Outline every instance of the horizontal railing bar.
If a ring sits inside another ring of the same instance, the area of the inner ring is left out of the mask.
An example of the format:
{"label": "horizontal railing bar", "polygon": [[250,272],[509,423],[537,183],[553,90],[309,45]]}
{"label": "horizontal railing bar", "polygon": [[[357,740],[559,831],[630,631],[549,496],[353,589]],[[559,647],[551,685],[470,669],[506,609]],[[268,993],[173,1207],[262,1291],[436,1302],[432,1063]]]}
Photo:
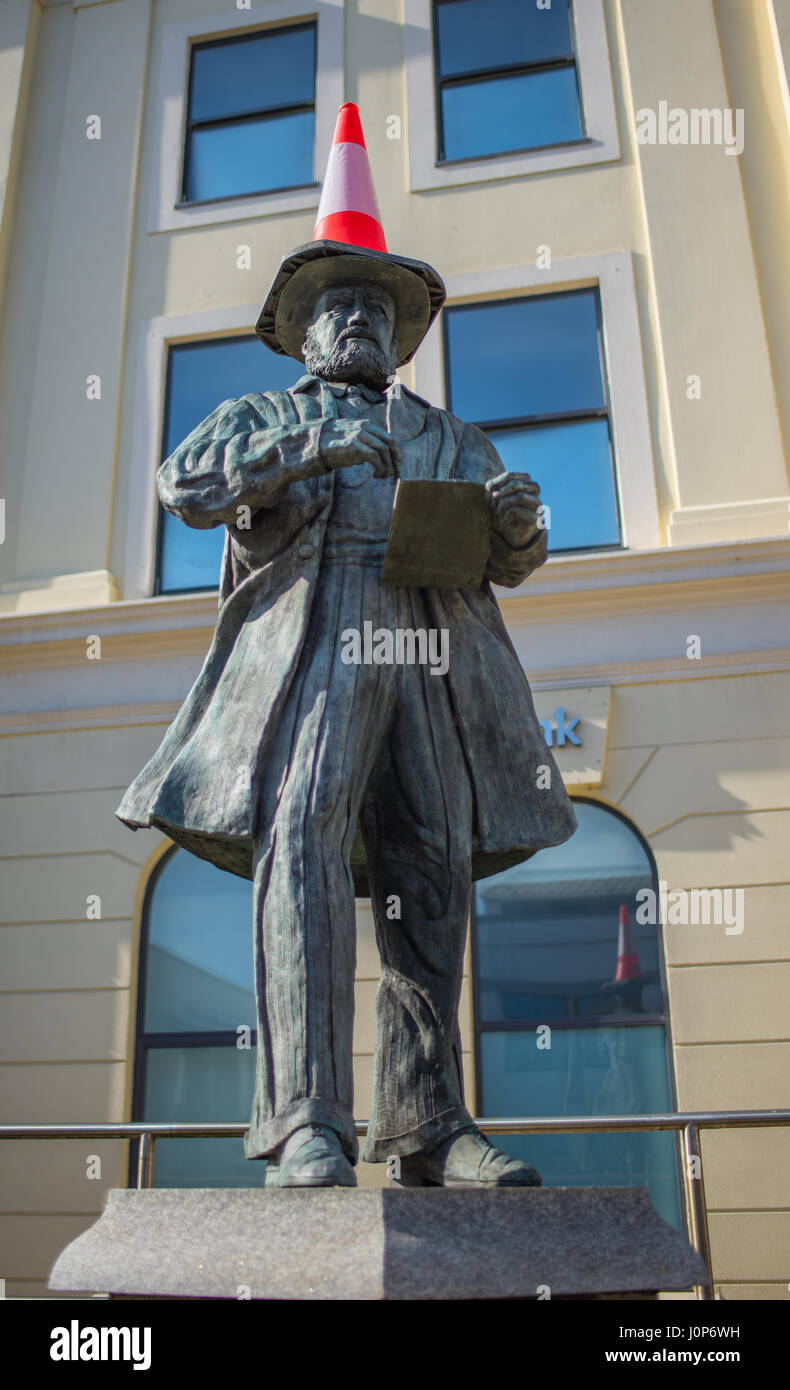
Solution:
{"label": "horizontal railing bar", "polygon": [[[747,1111],[708,1111],[636,1115],[513,1118],[481,1118],[473,1122],[488,1135],[508,1135],[573,1132],[601,1132],[680,1131],[692,1123],[701,1129],[759,1127],[790,1124],[790,1110],[751,1110]],[[178,1123],[136,1121],[115,1123],[52,1125],[0,1125],[0,1139],[70,1139],[91,1138],[138,1139],[147,1134],[157,1138],[201,1138],[240,1137],[248,1130],[248,1122]],[[367,1122],[357,1121],[355,1126],[358,1136],[365,1136],[368,1128]]]}

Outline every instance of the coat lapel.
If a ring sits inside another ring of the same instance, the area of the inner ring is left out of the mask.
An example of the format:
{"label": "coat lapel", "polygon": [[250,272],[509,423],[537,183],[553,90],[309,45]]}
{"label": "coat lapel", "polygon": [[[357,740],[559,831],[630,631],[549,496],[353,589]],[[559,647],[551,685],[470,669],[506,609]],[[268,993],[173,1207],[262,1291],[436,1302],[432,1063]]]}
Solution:
{"label": "coat lapel", "polygon": [[387,428],[401,444],[402,450],[401,476],[405,479],[438,479],[448,477],[454,462],[455,449],[453,437],[445,438],[442,414],[403,388],[400,382],[396,382],[389,394],[387,404]]}

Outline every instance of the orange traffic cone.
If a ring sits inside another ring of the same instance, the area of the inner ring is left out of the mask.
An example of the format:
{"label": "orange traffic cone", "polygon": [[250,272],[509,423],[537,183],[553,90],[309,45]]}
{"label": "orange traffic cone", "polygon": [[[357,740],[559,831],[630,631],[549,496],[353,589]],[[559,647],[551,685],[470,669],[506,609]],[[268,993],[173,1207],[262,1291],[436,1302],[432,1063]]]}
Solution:
{"label": "orange traffic cone", "polygon": [[619,912],[618,950],[614,984],[623,983],[639,978],[642,974],[638,955],[636,950],[628,912],[625,905],[621,905]]}
{"label": "orange traffic cone", "polygon": [[348,101],[340,107],[321,194],[313,240],[325,240],[388,252],[376,197],[358,107]]}
{"label": "orange traffic cone", "polygon": [[410,360],[445,302],[446,289],[437,271],[427,263],[388,251],[376,198],[358,108],[351,102],[340,107],[323,186],[313,240],[297,247],[284,257],[274,277],[255,327],[259,336],[269,349],[304,362],[304,336],[321,295],[331,286],[343,283],[381,286],[394,299],[399,368]]}

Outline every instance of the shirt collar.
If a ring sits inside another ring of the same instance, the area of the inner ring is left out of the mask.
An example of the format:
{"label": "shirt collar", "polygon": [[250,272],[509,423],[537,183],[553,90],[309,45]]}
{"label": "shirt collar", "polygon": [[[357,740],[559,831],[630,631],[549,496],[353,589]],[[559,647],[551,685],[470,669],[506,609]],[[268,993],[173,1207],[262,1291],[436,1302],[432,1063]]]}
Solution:
{"label": "shirt collar", "polygon": [[[331,391],[336,398],[341,399],[347,395],[349,386],[331,384],[316,376],[306,373],[289,389],[293,392],[312,390],[318,390],[322,386]],[[377,391],[363,384],[354,385],[354,391],[360,393],[364,399],[371,403],[377,403],[387,399],[387,392]]]}

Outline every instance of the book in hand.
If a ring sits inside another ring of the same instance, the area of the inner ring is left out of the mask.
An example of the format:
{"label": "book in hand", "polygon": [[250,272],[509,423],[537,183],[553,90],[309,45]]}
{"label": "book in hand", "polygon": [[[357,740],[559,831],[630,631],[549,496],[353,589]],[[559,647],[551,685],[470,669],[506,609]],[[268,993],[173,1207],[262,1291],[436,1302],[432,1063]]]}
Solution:
{"label": "book in hand", "polygon": [[397,486],[382,579],[383,584],[394,587],[447,588],[481,588],[490,549],[490,502],[484,485],[472,482],[399,479]]}

